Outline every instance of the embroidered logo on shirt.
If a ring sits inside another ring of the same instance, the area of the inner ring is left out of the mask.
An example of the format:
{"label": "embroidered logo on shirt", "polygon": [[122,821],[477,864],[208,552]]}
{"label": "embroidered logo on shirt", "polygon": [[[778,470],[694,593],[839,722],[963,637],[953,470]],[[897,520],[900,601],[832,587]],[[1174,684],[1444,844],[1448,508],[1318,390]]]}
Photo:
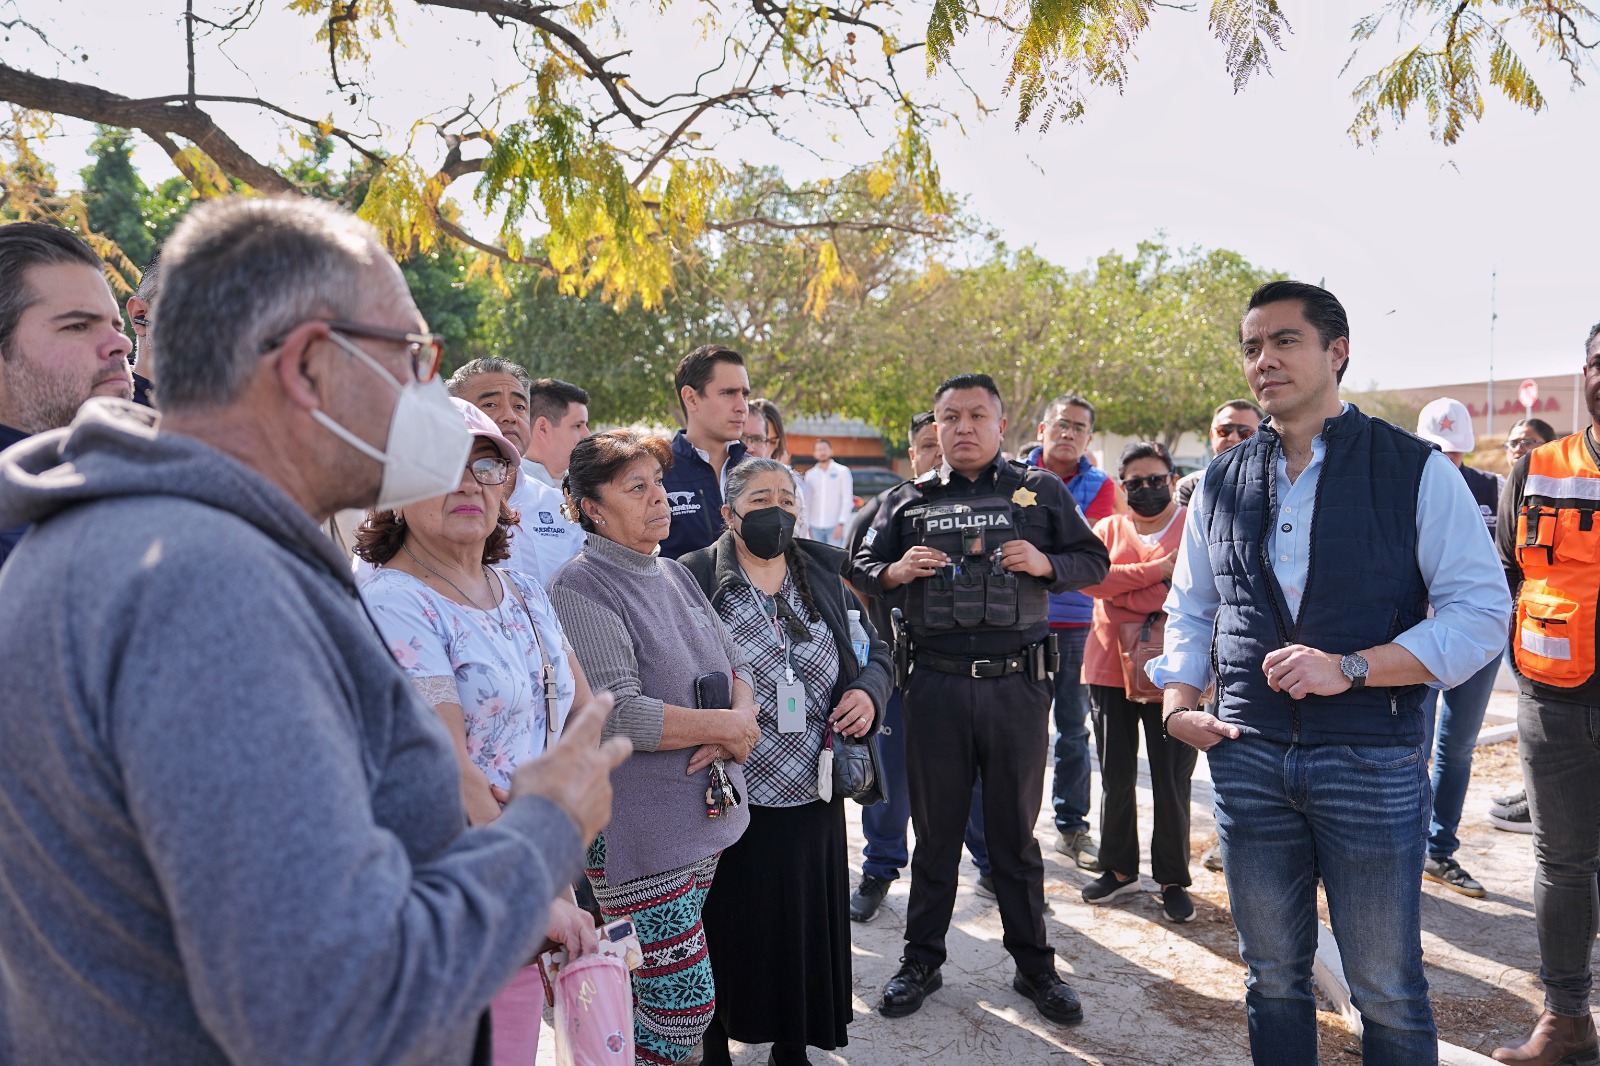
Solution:
{"label": "embroidered logo on shirt", "polygon": [[701,508],[696,499],[696,494],[692,491],[676,491],[667,493],[671,513],[675,515],[698,512]]}
{"label": "embroidered logo on shirt", "polygon": [[1015,504],[1022,507],[1027,507],[1034,506],[1037,502],[1037,498],[1036,493],[1024,487],[1019,487],[1010,499]]}
{"label": "embroidered logo on shirt", "polygon": [[554,524],[555,519],[552,513],[548,511],[539,511],[539,521],[547,525]]}

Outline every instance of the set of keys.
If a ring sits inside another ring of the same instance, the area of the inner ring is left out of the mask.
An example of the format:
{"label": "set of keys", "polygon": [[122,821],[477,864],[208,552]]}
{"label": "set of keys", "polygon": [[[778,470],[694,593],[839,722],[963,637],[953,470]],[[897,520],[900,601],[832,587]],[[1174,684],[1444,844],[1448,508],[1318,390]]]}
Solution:
{"label": "set of keys", "polygon": [[720,758],[714,760],[709,770],[710,784],[706,791],[707,817],[713,819],[723,816],[739,804],[740,798],[734,789],[725,769],[724,761]]}

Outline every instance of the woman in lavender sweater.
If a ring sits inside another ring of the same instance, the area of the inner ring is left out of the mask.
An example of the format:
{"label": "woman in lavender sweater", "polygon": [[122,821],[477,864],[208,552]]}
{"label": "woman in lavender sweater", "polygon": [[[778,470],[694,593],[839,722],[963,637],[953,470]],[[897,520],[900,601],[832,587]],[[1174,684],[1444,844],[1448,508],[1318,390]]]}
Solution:
{"label": "woman in lavender sweater", "polygon": [[[665,439],[620,429],[587,437],[574,448],[565,482],[570,514],[587,532],[586,546],[550,580],[549,596],[593,690],[612,692],[616,706],[604,735],[624,735],[633,741],[635,755],[613,774],[613,819],[587,852],[586,872],[605,918],[632,917],[644,951],[644,964],[634,975],[636,1064],[669,1064],[684,1060],[700,1041],[715,1011],[714,982],[700,917],[722,850],[738,840],[749,822],[742,765],[760,737],[747,665],[693,577],[678,562],[660,558],[655,549],[670,529],[671,513],[661,477],[673,458]],[[732,706],[699,707],[696,683],[713,675]]]}

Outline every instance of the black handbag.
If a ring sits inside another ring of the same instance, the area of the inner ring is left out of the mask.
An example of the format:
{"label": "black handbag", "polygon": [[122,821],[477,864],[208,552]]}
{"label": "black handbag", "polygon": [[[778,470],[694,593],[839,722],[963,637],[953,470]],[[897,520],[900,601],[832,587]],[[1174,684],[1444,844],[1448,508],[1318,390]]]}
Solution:
{"label": "black handbag", "polygon": [[875,733],[859,738],[849,737],[828,729],[825,734],[824,746],[832,751],[833,794],[846,796],[864,806],[870,806],[887,800],[881,758]]}

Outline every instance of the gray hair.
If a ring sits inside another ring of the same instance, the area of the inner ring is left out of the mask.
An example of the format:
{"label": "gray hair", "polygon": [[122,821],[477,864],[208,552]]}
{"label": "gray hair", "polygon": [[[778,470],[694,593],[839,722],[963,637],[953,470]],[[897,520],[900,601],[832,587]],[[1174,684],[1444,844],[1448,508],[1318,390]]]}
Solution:
{"label": "gray hair", "polygon": [[469,380],[478,375],[496,373],[509,375],[519,383],[525,392],[531,392],[532,386],[531,375],[524,367],[506,358],[497,356],[487,356],[475,359],[467,363],[454,372],[446,384],[450,395],[460,397],[464,391]]}
{"label": "gray hair", "polygon": [[79,264],[103,271],[102,260],[82,239],[65,229],[41,223],[16,222],[0,226],[0,359],[11,360],[10,345],[22,315],[40,299],[39,295],[28,282],[27,275],[33,267],[63,264]]}
{"label": "gray hair", "polygon": [[762,474],[779,471],[785,474],[797,493],[799,488],[793,471],[783,463],[771,458],[751,457],[741,462],[727,473],[725,487],[725,502],[731,509],[745,495],[752,480]]}
{"label": "gray hair", "polygon": [[314,318],[354,316],[364,304],[364,271],[385,255],[375,229],[344,210],[306,197],[260,198],[233,197],[203,202],[192,210],[163,247],[161,291],[152,309],[149,333],[161,383],[161,406],[168,410],[225,405],[238,398],[270,344],[301,323]]}
{"label": "gray hair", "polygon": [[161,265],[160,261],[161,253],[158,249],[143,269],[135,294],[139,298],[149,304],[154,305],[160,290]]}

